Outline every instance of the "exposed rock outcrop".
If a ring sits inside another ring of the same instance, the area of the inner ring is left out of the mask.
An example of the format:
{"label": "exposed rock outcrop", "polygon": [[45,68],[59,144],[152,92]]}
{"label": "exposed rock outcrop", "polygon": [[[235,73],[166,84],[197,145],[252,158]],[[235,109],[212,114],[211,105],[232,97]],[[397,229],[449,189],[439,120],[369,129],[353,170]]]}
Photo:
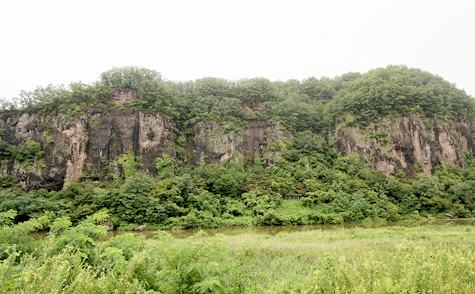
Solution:
{"label": "exposed rock outcrop", "polygon": [[147,225],[141,225],[141,226],[134,228],[134,231],[147,231]]}
{"label": "exposed rock outcrop", "polygon": [[225,160],[230,160],[234,155],[246,157],[250,159],[257,157],[263,158],[266,164],[271,164],[275,162],[275,158],[282,155],[282,144],[292,139],[291,133],[282,128],[281,122],[251,122],[247,127],[241,128],[236,127],[233,123],[218,123],[211,121],[206,123],[199,123],[194,126],[192,137],[188,144],[188,150],[192,154],[192,163],[197,163],[203,158],[207,164],[215,164]]}
{"label": "exposed rock outcrop", "polygon": [[140,100],[142,99],[139,94],[139,91],[134,89],[122,88],[112,88],[112,100],[114,100],[118,101],[122,103],[131,103],[132,101],[136,99]]}
{"label": "exposed rock outcrop", "polygon": [[434,167],[441,164],[451,164],[465,166],[467,158],[465,153],[474,154],[474,146],[472,137],[475,125],[473,121],[462,118],[456,119],[446,119],[438,116],[421,118],[418,113],[409,113],[405,114],[395,114],[391,117],[387,117],[362,129],[357,126],[347,127],[343,117],[337,122],[336,131],[332,138],[334,142],[334,149],[346,156],[353,153],[363,156],[369,165],[378,170],[382,170],[389,174],[393,174],[399,170],[403,170],[407,172],[414,172],[414,165],[418,162],[425,173],[432,174]]}
{"label": "exposed rock outcrop", "polygon": [[[175,157],[175,137],[170,119],[165,114],[128,111],[116,107],[108,110],[104,109],[73,110],[48,114],[29,112],[8,113],[0,116],[0,127],[3,131],[2,139],[15,146],[29,140],[40,142],[45,153],[44,159],[33,164],[24,164],[14,161],[3,161],[0,165],[0,174],[13,174],[25,190],[44,188],[51,190],[63,189],[64,184],[70,183],[85,175],[91,176],[108,168],[115,172],[119,171],[120,167],[115,160],[125,153],[130,152],[142,157],[143,171],[153,175],[156,174],[155,159],[165,154]],[[283,128],[279,122],[251,122],[247,127],[241,128],[231,123],[217,123],[212,121],[205,123],[199,123],[193,127],[193,134],[188,143],[188,156],[182,157],[191,159],[190,163],[198,163],[202,158],[208,163],[218,163],[225,160],[230,160],[235,156],[242,156],[252,159],[259,156],[268,164],[274,163],[276,157],[282,155],[282,144],[291,139],[291,134]]]}
{"label": "exposed rock outcrop", "polygon": [[[108,109],[78,109],[46,114],[25,111],[0,114],[0,127],[2,140],[16,146],[31,139],[40,143],[45,154],[43,159],[33,163],[18,162],[13,160],[0,161],[0,174],[12,174],[25,190],[44,188],[51,190],[60,190],[65,185],[95,171],[102,172],[110,167],[113,172],[119,171],[120,167],[115,160],[129,151],[143,158],[143,171],[152,174],[156,174],[155,159],[167,153],[176,159],[174,147],[176,139],[173,130],[173,123],[165,114],[126,110],[122,105]],[[475,123],[468,119],[448,119],[441,117],[422,117],[416,113],[395,114],[365,128],[347,125],[344,117],[337,121],[336,130],[330,138],[333,142],[334,149],[344,155],[355,153],[362,156],[374,168],[393,175],[400,169],[410,173],[424,171],[431,174],[435,166],[442,164],[466,165],[467,157],[473,155],[475,150],[472,136],[475,129]],[[263,122],[250,122],[243,128],[234,123],[209,121],[196,124],[192,130],[192,136],[187,138],[186,155],[179,158],[195,164],[203,160],[208,164],[214,164],[243,157],[251,160],[257,157],[263,158],[266,164],[274,164],[276,158],[282,154],[285,144],[292,139],[291,133],[285,130],[280,122],[273,121]]]}
{"label": "exposed rock outcrop", "polygon": [[126,113],[94,110],[90,112],[91,119],[88,128],[88,138],[87,155],[85,162],[86,167],[95,166],[100,169],[126,152],[132,152],[138,156],[142,156],[143,170],[153,174],[156,172],[155,163],[155,158],[167,154],[173,154],[171,147],[174,140],[173,128],[169,119],[166,115],[159,113],[127,112]]}
{"label": "exposed rock outcrop", "polygon": [[[94,169],[100,171],[124,153],[131,151],[135,154],[143,157],[143,170],[152,174],[156,172],[155,165],[155,158],[166,153],[174,155],[174,150],[170,147],[175,140],[171,123],[166,115],[158,113],[128,112],[123,113],[117,109],[109,110],[102,110],[94,109],[77,112],[73,111],[43,115],[31,112],[21,112],[5,114],[0,116],[0,128],[3,132],[2,139],[13,145],[18,145],[25,141],[32,140],[40,142],[45,153],[43,161],[32,164],[23,164],[13,161],[2,161],[0,165],[0,173],[5,174],[12,174],[21,184],[24,189],[45,188],[51,190],[59,190],[66,184],[77,180],[84,172],[88,172]],[[117,169],[117,165],[111,165]]]}

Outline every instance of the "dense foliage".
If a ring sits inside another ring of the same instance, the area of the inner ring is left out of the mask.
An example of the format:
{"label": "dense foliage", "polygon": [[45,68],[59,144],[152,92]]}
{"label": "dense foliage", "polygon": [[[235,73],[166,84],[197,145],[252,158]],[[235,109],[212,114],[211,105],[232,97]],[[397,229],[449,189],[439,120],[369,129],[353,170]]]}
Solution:
{"label": "dense foliage", "polygon": [[242,158],[220,165],[202,165],[194,167],[179,167],[168,155],[156,161],[161,170],[159,176],[153,179],[148,175],[135,172],[135,166],[125,168],[126,174],[116,174],[99,182],[100,174],[92,182],[83,177],[83,182],[70,183],[67,189],[59,191],[34,190],[27,193],[19,188],[11,176],[1,176],[0,212],[17,210],[16,221],[23,221],[44,215],[47,211],[68,217],[75,225],[101,209],[108,209],[115,227],[124,230],[129,230],[143,224],[161,229],[182,228],[207,228],[227,226],[344,223],[367,221],[414,219],[429,217],[444,218],[447,212],[462,218],[474,216],[475,212],[474,200],[472,196],[475,191],[475,165],[464,168],[454,166],[438,167],[432,177],[422,172],[408,178],[402,171],[395,176],[389,176],[366,166],[358,156],[342,157],[332,151],[324,140],[309,132],[300,134],[275,165],[264,167],[258,157],[251,166]]}
{"label": "dense foliage", "polygon": [[25,162],[23,161],[32,162],[36,160],[42,159],[44,154],[40,143],[31,140],[24,142],[17,146],[13,146],[0,138],[0,160],[15,160],[19,162]]}
{"label": "dense foliage", "polygon": [[101,74],[101,80],[92,85],[73,83],[69,85],[39,87],[33,92],[22,91],[19,97],[9,101],[5,99],[0,102],[2,110],[22,109],[50,111],[56,109],[73,108],[79,105],[90,107],[102,107],[110,103],[111,87],[139,89],[141,98],[132,102],[135,108],[164,112],[172,118],[178,135],[185,136],[191,132],[191,128],[196,122],[210,120],[244,122],[251,120],[280,120],[291,131],[310,131],[324,134],[333,127],[337,117],[350,113],[362,125],[393,112],[417,111],[426,114],[437,114],[455,116],[473,116],[475,108],[473,99],[464,92],[440,77],[421,70],[402,66],[390,66],[372,70],[365,74],[355,73],[347,73],[332,79],[325,77],[319,79],[312,77],[301,81],[293,80],[272,82],[264,78],[257,78],[232,81],[216,78],[205,78],[184,82],[173,82],[163,80],[159,72],[140,67],[130,67],[114,68]]}
{"label": "dense foliage", "polygon": [[[115,225],[125,229],[144,223],[164,228],[212,227],[230,225],[275,225],[344,222],[368,220],[393,220],[441,215],[449,212],[460,218],[474,215],[474,208],[470,194],[475,187],[474,168],[442,167],[431,177],[414,168],[414,172],[409,179],[402,172],[395,176],[388,176],[369,168],[357,157],[343,158],[335,154],[328,145],[327,134],[338,117],[346,115],[346,124],[362,125],[393,112],[416,111],[427,114],[472,116],[474,112],[473,99],[443,79],[426,72],[401,66],[390,66],[370,71],[366,74],[350,73],[334,78],[309,78],[302,81],[272,82],[264,78],[245,79],[237,81],[209,78],[186,82],[163,81],[159,72],[139,67],[115,68],[101,74],[101,80],[93,85],[73,83],[68,87],[51,85],[31,92],[22,92],[17,102],[6,106],[46,112],[61,108],[104,107],[111,103],[111,87],[133,88],[140,90],[140,98],[131,102],[134,108],[165,112],[172,117],[177,135],[176,147],[178,160],[167,156],[155,159],[159,178],[153,179],[147,175],[134,173],[140,162],[129,152],[116,161],[123,167],[121,175],[95,171],[81,177],[87,182],[71,184],[66,190],[49,192],[44,190],[25,192],[16,187],[9,175],[1,176],[0,211],[18,210],[17,221],[39,216],[49,211],[69,217],[75,223],[104,208],[109,209]],[[282,147],[285,151],[283,156],[276,159],[277,164],[264,167],[258,157],[251,166],[247,159],[235,157],[220,166],[183,167],[179,162],[193,125],[208,120],[233,122],[237,129],[251,120],[279,120],[294,133],[294,141]],[[41,159],[44,153],[39,143],[30,140],[15,147],[0,139],[0,159],[29,163]],[[288,203],[287,199],[300,199],[298,208]],[[387,139],[376,132],[378,142]]]}
{"label": "dense foliage", "polygon": [[333,102],[333,108],[332,119],[347,112],[353,114],[363,123],[394,112],[418,111],[427,114],[438,114],[458,116],[472,116],[475,109],[473,99],[442,78],[420,70],[397,66],[390,66],[386,68],[382,68],[371,71],[353,82],[346,88],[341,91]]}
{"label": "dense foliage", "polygon": [[[48,210],[67,217],[75,224],[103,208],[108,208],[116,227],[127,229],[143,223],[163,228],[213,227],[231,225],[275,225],[348,222],[368,220],[393,220],[452,214],[458,217],[469,217],[475,213],[471,193],[475,186],[474,168],[440,167],[432,177],[422,173],[416,164],[409,178],[402,172],[393,177],[368,168],[359,157],[343,158],[333,152],[328,143],[328,134],[338,117],[346,115],[346,124],[363,125],[392,112],[417,111],[427,114],[472,116],[474,112],[473,99],[443,79],[426,72],[401,66],[389,66],[370,71],[366,74],[350,73],[334,78],[295,80],[272,82],[264,78],[257,78],[232,81],[215,78],[205,78],[187,82],[172,82],[163,80],[159,72],[139,67],[115,68],[101,74],[101,80],[93,85],[74,83],[68,86],[49,86],[20,94],[17,103],[4,106],[45,112],[70,108],[80,111],[84,107],[108,107],[111,103],[112,87],[139,89],[140,98],[132,101],[132,108],[164,112],[172,118],[177,138],[175,147],[178,158],[165,157],[156,159],[158,178],[134,172],[141,162],[131,153],[125,154],[117,160],[122,172],[113,174],[110,168],[99,171],[95,169],[83,174],[82,182],[71,183],[66,190],[49,192],[44,190],[25,192],[18,188],[14,179],[7,175],[1,176],[0,213],[13,209],[17,211],[16,222],[40,216]],[[238,128],[253,120],[279,120],[294,133],[294,140],[278,149],[284,151],[283,157],[276,158],[276,165],[264,166],[258,157],[252,163],[245,158],[235,156],[220,166],[200,164],[191,168],[180,164],[192,126],[198,122],[207,120],[226,121]],[[38,161],[44,154],[39,143],[30,140],[15,147],[0,139],[0,159],[28,163]],[[385,132],[372,134],[379,143],[387,140]],[[297,207],[286,199],[299,199]]]}

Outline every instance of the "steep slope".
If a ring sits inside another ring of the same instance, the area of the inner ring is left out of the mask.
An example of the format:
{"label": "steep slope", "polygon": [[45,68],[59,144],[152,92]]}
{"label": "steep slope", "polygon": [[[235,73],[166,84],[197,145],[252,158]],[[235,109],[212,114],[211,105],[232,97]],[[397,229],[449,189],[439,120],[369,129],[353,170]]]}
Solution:
{"label": "steep slope", "polygon": [[215,164],[230,159],[233,155],[242,156],[252,159],[256,157],[260,157],[268,164],[273,164],[278,156],[282,156],[282,144],[291,140],[292,134],[285,129],[280,122],[271,121],[269,122],[250,122],[247,127],[234,129],[234,124],[210,122],[204,123],[198,123],[193,128],[193,134],[191,139],[188,144],[188,150],[192,155],[192,163],[196,164],[203,158],[207,164]]}
{"label": "steep slope", "polygon": [[[121,168],[116,159],[128,152],[132,152],[137,156],[141,156],[143,165],[141,170],[152,175],[156,175],[155,159],[165,154],[175,157],[175,136],[173,132],[173,123],[165,114],[134,111],[89,109],[76,112],[45,114],[30,112],[19,112],[0,115],[0,127],[3,131],[2,139],[8,143],[15,146],[30,140],[41,143],[42,148],[45,152],[43,160],[33,163],[26,163],[5,159],[0,164],[0,174],[11,174],[19,181],[25,190],[44,188],[51,190],[57,190],[83,176],[92,177],[107,170],[115,172]],[[247,157],[251,160],[258,155],[268,163],[273,163],[276,157],[282,155],[282,144],[291,139],[291,134],[283,129],[279,122],[262,122],[250,123],[248,127],[230,130],[232,124],[211,122],[199,123],[193,128],[193,134],[188,143],[188,157],[184,157],[185,162],[189,157],[191,164],[196,164],[203,158],[207,164],[214,164],[229,159],[234,155]]]}
{"label": "steep slope", "polygon": [[401,114],[395,114],[381,119],[376,123],[372,123],[363,129],[357,126],[347,126],[344,117],[337,122],[337,128],[333,136],[335,151],[340,152],[344,155],[357,154],[365,158],[367,163],[375,169],[384,171],[390,174],[395,174],[399,169],[410,173],[417,171],[418,166],[426,173],[431,174],[437,165],[446,164],[465,166],[467,157],[474,154],[473,135],[475,131],[474,121],[466,118],[450,119],[438,116],[422,117],[417,113],[412,112]]}
{"label": "steep slope", "polygon": [[77,112],[57,113],[47,115],[31,112],[20,112],[0,115],[0,127],[3,131],[2,139],[12,145],[18,145],[23,142],[31,140],[41,143],[42,147],[45,152],[44,160],[38,164],[20,163],[14,160],[3,160],[0,167],[3,174],[12,174],[19,180],[24,189],[43,188],[56,190],[61,189],[63,185],[77,180],[83,173],[95,170],[103,170],[105,166],[111,164],[111,168],[117,170],[118,167],[114,160],[123,154],[130,151],[143,157],[143,170],[154,173],[154,161],[156,157],[173,151],[170,147],[174,140],[170,119],[163,114],[157,113],[131,112],[123,113],[117,110],[110,111],[89,109]]}

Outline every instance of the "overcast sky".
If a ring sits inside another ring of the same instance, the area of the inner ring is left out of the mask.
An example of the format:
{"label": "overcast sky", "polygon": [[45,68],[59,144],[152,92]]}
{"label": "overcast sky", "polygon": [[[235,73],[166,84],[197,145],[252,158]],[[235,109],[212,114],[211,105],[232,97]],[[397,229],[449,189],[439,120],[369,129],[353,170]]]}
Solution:
{"label": "overcast sky", "polygon": [[188,80],[206,77],[219,77],[232,80],[241,78],[264,77],[273,81],[325,76],[332,77],[349,72],[363,72],[392,64],[403,64],[437,74],[475,97],[475,1],[416,1],[363,1],[297,1],[225,1],[139,1],[98,0],[92,1],[53,1],[43,0],[25,1],[0,1],[0,41],[0,97],[13,98],[23,90],[31,91],[40,86],[80,81],[88,83],[99,79],[101,73],[114,67],[134,65],[157,70],[167,80]]}

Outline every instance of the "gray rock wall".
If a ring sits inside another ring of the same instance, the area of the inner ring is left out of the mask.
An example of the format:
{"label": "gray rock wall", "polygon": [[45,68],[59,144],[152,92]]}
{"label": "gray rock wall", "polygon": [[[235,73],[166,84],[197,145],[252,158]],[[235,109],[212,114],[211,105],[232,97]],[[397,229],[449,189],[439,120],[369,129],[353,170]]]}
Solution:
{"label": "gray rock wall", "polygon": [[[143,171],[155,175],[155,159],[165,154],[175,157],[175,137],[171,120],[165,114],[123,110],[122,106],[109,109],[72,110],[48,114],[29,112],[15,112],[0,115],[0,127],[2,140],[16,146],[30,139],[40,143],[45,153],[44,159],[34,163],[24,163],[6,160],[0,161],[0,174],[12,174],[25,190],[40,188],[55,190],[62,189],[65,184],[75,181],[85,172],[89,172],[94,168],[101,172],[109,164],[114,172],[119,169],[115,160],[123,154],[130,151],[143,158]],[[466,165],[468,155],[474,155],[473,135],[475,131],[475,123],[468,119],[447,119],[443,117],[421,117],[416,113],[406,113],[384,118],[377,123],[362,129],[357,126],[347,126],[343,117],[337,121],[336,130],[330,138],[333,142],[335,151],[340,152],[346,156],[354,153],[362,156],[371,167],[389,174],[402,170],[410,173],[417,172],[413,167],[418,161],[422,166],[422,170],[431,175],[436,165],[445,164]],[[292,135],[284,129],[280,122],[251,122],[245,127],[238,127],[234,123],[209,121],[196,124],[187,144],[187,155],[182,158],[189,164],[195,164],[203,160],[208,164],[215,164],[232,159],[234,155],[250,159],[257,157],[263,158],[266,164],[273,164],[278,156],[282,156],[283,146],[292,139]],[[374,135],[385,134],[383,138]]]}
{"label": "gray rock wall", "polygon": [[[127,152],[131,151],[135,154],[143,157],[143,170],[152,174],[156,172],[155,165],[155,158],[164,154],[174,153],[171,148],[174,138],[171,122],[167,116],[159,113],[128,112],[124,113],[116,109],[108,111],[96,109],[92,110],[84,110],[78,113],[71,111],[64,113],[56,113],[47,115],[29,112],[23,112],[0,115],[0,127],[3,131],[2,139],[13,145],[18,145],[29,140],[40,142],[45,153],[44,159],[38,167],[11,161],[4,161],[0,163],[0,173],[14,175],[26,190],[40,187],[55,190],[61,189],[63,185],[77,180],[83,172],[88,172],[94,167],[100,171],[104,168],[107,162],[112,162],[118,157]],[[54,144],[47,144],[47,136],[54,140]]]}
{"label": "gray rock wall", "polygon": [[[413,173],[413,165],[417,162],[421,163],[423,171],[431,175],[435,166],[442,164],[465,166],[467,158],[466,153],[473,155],[475,150],[472,137],[475,129],[474,121],[463,118],[451,119],[437,116],[429,117],[422,117],[417,113],[407,113],[405,114],[398,114],[381,119],[377,124],[373,124],[361,130],[358,126],[348,127],[344,124],[344,119],[340,120],[332,137],[334,141],[334,149],[346,156],[353,153],[363,156],[373,168],[384,171],[389,174],[393,174],[400,170]],[[387,134],[387,144],[383,140],[378,141],[375,137],[376,132],[383,132]]]}
{"label": "gray rock wall", "polygon": [[265,160],[266,164],[271,164],[275,162],[275,158],[282,155],[282,149],[281,145],[292,139],[291,133],[285,130],[280,122],[271,121],[269,122],[250,122],[248,126],[243,128],[236,127],[233,123],[222,122],[221,123],[212,122],[199,123],[194,126],[192,137],[188,144],[188,150],[192,155],[192,163],[196,164],[203,158],[207,164],[215,164],[225,160],[229,160],[234,153],[239,156],[243,156],[252,159],[259,157]]}

